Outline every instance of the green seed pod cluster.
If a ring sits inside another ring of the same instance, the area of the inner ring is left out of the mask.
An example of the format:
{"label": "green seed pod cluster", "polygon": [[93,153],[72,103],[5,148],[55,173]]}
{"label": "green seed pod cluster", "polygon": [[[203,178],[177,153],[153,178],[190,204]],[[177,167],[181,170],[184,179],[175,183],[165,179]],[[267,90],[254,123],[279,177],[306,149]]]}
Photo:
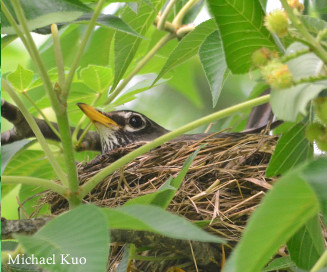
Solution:
{"label": "green seed pod cluster", "polygon": [[280,37],[283,37],[288,35],[288,31],[289,23],[287,14],[282,10],[277,9],[273,11],[268,15],[265,18],[264,24],[269,31],[273,33],[274,33]]}
{"label": "green seed pod cluster", "polygon": [[265,66],[261,68],[261,72],[263,77],[267,83],[276,89],[281,89],[290,87],[293,83],[293,76],[289,70],[287,64],[282,63],[277,60],[272,60]]}

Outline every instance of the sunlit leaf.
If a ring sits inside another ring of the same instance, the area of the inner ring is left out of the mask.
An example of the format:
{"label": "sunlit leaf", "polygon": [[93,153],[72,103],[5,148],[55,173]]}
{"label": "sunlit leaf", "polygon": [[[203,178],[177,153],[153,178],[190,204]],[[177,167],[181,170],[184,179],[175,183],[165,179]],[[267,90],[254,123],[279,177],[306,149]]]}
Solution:
{"label": "sunlit leaf", "polygon": [[228,67],[233,73],[247,73],[252,65],[251,56],[254,51],[262,47],[265,47],[271,49],[275,49],[275,45],[270,34],[263,24],[264,13],[259,0],[248,1],[238,0],[233,1],[225,0],[218,1],[214,0],[209,0],[208,3],[211,11],[218,25],[223,43],[225,55]]}
{"label": "sunlit leaf", "polygon": [[322,235],[321,228],[318,216],[315,216],[307,222],[287,243],[287,247],[290,253],[291,258],[294,263],[296,263],[296,266],[302,269],[310,270],[317,261],[323,252],[325,248],[324,243],[324,239]]}
{"label": "sunlit leaf", "polygon": [[25,139],[18,141],[8,144],[2,146],[1,149],[1,175],[2,175],[7,165],[12,157],[27,144],[30,142],[29,140]]}
{"label": "sunlit leaf", "polygon": [[80,74],[81,76],[82,81],[90,88],[97,92],[101,93],[107,91],[112,81],[112,71],[110,68],[93,65],[89,65],[89,66],[81,70]]}
{"label": "sunlit leaf", "polygon": [[199,25],[182,39],[174,50],[170,55],[155,81],[155,82],[160,78],[166,73],[175,67],[190,59],[192,57],[196,55],[201,45],[208,36],[217,29],[217,27],[213,19],[211,19],[204,22]]}
{"label": "sunlit leaf", "polygon": [[8,81],[12,84],[13,87],[20,91],[23,91],[31,84],[33,77],[34,72],[27,69],[25,69],[20,65],[19,64],[15,72],[11,73],[7,76]]}
{"label": "sunlit leaf", "polygon": [[305,126],[302,124],[296,124],[288,131],[282,135],[278,142],[274,152],[267,169],[266,172],[267,177],[275,176],[286,173],[290,169],[309,158],[312,157],[313,149],[312,145],[305,136]]}
{"label": "sunlit leaf", "polygon": [[270,102],[274,113],[276,114],[277,118],[287,121],[295,122],[299,114],[306,115],[307,111],[306,107],[309,101],[316,97],[322,90],[326,88],[327,84],[327,80],[322,81],[318,81],[311,83],[305,83],[294,86],[286,89],[278,90],[272,90]]}
{"label": "sunlit leaf", "polygon": [[[120,80],[124,75],[128,67],[132,61],[140,44],[141,39],[137,37],[118,32],[117,31],[115,38],[115,44],[114,48],[115,54],[115,75],[112,89],[116,87]],[[141,2],[139,7],[138,16],[135,16],[135,14],[130,8],[126,7],[122,15],[122,19],[136,31],[140,34],[144,36],[147,31],[153,22],[156,15],[156,13],[153,8],[148,5],[143,2]],[[160,9],[164,2],[163,0],[152,0],[153,7],[157,9]]]}
{"label": "sunlit leaf", "polygon": [[272,272],[289,268],[292,268],[296,266],[294,262],[291,260],[290,256],[283,256],[285,257],[280,257],[272,260],[262,271],[263,272]]}
{"label": "sunlit leaf", "polygon": [[[72,1],[66,0],[30,0],[28,1],[20,0],[20,3],[24,11],[25,16],[27,20],[28,29],[32,31],[32,30],[55,23],[63,23],[68,21],[72,21],[76,19],[85,13],[91,12],[91,9],[77,0]],[[16,34],[14,30],[10,24],[5,16],[2,16],[1,33],[10,34]],[[11,2],[10,0],[3,0],[4,3],[8,8],[11,13],[15,17]]]}
{"label": "sunlit leaf", "polygon": [[224,81],[229,73],[226,63],[219,31],[215,31],[207,37],[201,46],[199,50],[199,57],[209,84],[211,90],[213,105],[214,108],[218,101],[219,96],[223,86]]}

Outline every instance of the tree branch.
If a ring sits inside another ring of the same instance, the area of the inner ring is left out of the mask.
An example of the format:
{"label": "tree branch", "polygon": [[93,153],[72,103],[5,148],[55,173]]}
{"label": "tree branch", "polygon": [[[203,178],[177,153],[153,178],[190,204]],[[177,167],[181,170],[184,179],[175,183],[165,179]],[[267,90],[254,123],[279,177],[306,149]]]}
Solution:
{"label": "tree branch", "polygon": [[[20,110],[14,105],[1,98],[1,116],[10,122],[15,126],[11,130],[1,133],[1,144],[4,145],[20,140],[32,137],[36,137],[35,136]],[[77,151],[90,150],[101,151],[101,145],[99,136],[97,132],[92,131],[88,131],[86,134],[80,147]],[[44,120],[38,118],[34,118],[41,131],[45,138],[50,140],[59,141],[59,139]],[[55,129],[58,129],[58,125],[52,122],[51,123]],[[85,131],[81,129],[78,133],[78,137]],[[71,127],[71,132],[73,132],[75,128]]]}

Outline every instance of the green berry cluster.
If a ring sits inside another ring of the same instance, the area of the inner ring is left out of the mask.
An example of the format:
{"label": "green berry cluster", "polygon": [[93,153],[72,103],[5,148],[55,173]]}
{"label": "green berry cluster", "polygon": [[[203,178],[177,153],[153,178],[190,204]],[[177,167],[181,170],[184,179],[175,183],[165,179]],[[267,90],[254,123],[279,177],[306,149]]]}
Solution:
{"label": "green berry cluster", "polygon": [[269,31],[273,33],[274,33],[280,37],[284,37],[288,35],[288,32],[289,22],[287,14],[282,10],[276,9],[266,16],[264,20],[264,24]]}

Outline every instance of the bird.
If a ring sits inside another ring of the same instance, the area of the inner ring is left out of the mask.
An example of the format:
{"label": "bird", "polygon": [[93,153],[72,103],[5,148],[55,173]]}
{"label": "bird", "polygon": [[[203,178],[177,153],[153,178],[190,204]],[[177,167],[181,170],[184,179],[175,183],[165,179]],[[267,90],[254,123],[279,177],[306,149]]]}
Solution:
{"label": "bird", "polygon": [[[102,154],[105,154],[117,148],[121,148],[133,143],[144,143],[149,142],[171,131],[169,131],[141,113],[130,110],[122,110],[107,112],[103,112],[87,104],[81,103],[77,103],[78,106],[93,123],[98,131],[100,138],[102,150]],[[257,129],[241,132],[223,133],[213,134],[214,138],[240,137],[250,133],[257,133],[263,129],[261,128],[255,128]],[[196,134],[185,134],[174,139],[173,141],[193,141],[202,139],[209,136],[207,133],[200,133]]]}

